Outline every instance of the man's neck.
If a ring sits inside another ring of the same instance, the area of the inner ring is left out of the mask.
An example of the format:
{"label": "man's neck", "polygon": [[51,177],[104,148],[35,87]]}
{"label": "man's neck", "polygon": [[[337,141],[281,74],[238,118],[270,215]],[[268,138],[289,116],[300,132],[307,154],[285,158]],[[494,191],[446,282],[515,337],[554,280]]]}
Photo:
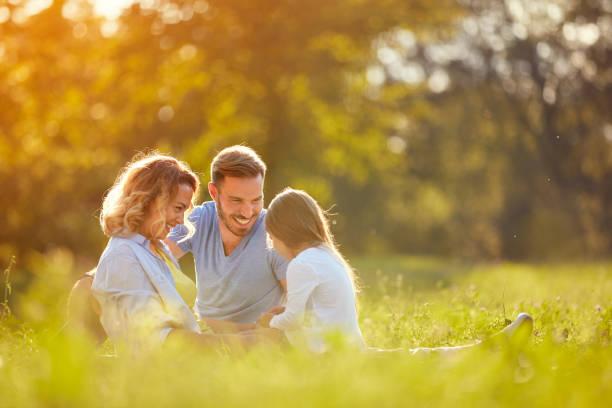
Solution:
{"label": "man's neck", "polygon": [[218,218],[219,227],[223,246],[225,256],[229,256],[237,247],[241,242],[244,237],[236,235],[229,230],[224,224],[222,220]]}

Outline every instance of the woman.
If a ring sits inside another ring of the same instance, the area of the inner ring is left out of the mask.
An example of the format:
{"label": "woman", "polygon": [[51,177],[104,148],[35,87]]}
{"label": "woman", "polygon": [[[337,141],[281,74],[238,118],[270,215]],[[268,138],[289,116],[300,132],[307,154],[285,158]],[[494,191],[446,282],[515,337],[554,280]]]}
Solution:
{"label": "woman", "polygon": [[[311,351],[320,352],[325,351],[329,346],[326,339],[330,332],[339,333],[350,343],[360,348],[365,348],[357,318],[355,278],[351,267],[336,248],[325,214],[316,201],[304,191],[287,188],[272,200],[266,214],[266,228],[274,249],[290,261],[287,271],[287,301],[286,308],[264,313],[258,318],[258,324],[263,327],[270,327],[283,330],[292,344],[304,343]],[[505,337],[517,333],[519,327],[531,331],[532,318],[524,312],[510,325],[499,333]],[[472,347],[473,345],[451,347],[409,349],[412,354],[419,352],[447,352]],[[369,349],[373,351],[389,351],[391,350]]]}
{"label": "woman", "polygon": [[115,343],[122,343],[139,350],[157,348],[166,343],[184,340],[210,345],[248,343],[253,340],[248,336],[202,334],[192,312],[176,289],[173,272],[180,272],[180,267],[162,241],[174,226],[185,223],[185,212],[192,208],[199,189],[199,180],[186,164],[168,156],[154,154],[132,161],[121,173],[105,198],[100,218],[102,229],[110,239],[99,261],[91,289],[100,307],[100,321],[108,337]]}

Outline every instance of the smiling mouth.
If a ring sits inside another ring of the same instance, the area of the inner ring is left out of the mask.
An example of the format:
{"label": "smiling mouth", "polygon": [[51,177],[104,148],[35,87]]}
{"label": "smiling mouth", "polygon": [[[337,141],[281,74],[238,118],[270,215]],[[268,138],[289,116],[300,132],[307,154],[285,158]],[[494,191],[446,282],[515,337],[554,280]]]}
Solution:
{"label": "smiling mouth", "polygon": [[249,224],[250,223],[252,218],[241,218],[233,217],[236,222],[243,226],[245,226]]}

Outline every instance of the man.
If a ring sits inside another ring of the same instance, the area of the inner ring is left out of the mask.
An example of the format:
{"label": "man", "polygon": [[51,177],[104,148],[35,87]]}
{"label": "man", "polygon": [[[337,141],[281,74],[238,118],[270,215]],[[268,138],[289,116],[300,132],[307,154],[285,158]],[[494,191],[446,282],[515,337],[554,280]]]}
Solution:
{"label": "man", "polygon": [[268,248],[264,222],[263,197],[263,185],[266,169],[265,164],[252,149],[242,146],[231,146],[218,153],[211,164],[211,180],[208,185],[210,195],[213,200],[198,206],[187,217],[195,227],[195,232],[190,235],[184,225],[176,226],[165,241],[177,259],[191,250],[195,260],[197,297],[194,309],[199,318],[204,321],[215,331],[249,330],[255,327],[255,322],[259,315],[280,303],[286,289],[286,260],[273,249]]}

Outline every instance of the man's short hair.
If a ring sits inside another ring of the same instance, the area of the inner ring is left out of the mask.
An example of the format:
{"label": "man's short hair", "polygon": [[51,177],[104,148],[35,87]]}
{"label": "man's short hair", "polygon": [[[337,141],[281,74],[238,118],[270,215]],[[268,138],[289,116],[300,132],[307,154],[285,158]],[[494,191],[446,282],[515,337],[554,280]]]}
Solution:
{"label": "man's short hair", "polygon": [[220,185],[223,181],[225,177],[234,177],[245,178],[256,177],[260,174],[264,179],[266,170],[266,165],[253,149],[240,145],[235,145],[226,148],[219,152],[215,157],[211,165],[211,179],[214,185]]}

